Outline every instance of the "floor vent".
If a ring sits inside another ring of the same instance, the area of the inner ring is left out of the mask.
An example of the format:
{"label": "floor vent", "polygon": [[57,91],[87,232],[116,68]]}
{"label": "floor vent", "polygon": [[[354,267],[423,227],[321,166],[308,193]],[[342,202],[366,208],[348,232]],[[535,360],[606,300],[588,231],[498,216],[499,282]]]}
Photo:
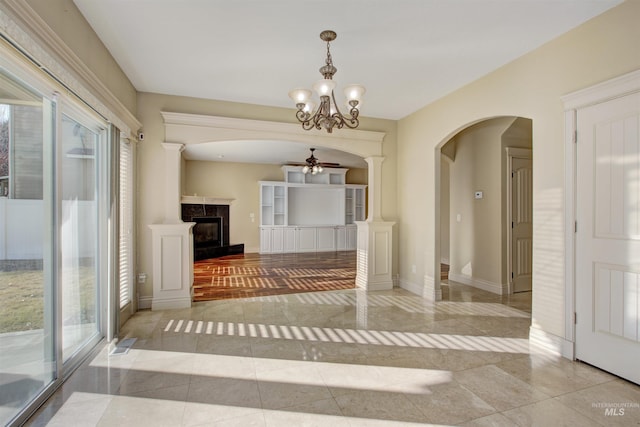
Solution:
{"label": "floor vent", "polygon": [[137,338],[128,338],[121,341],[119,341],[109,354],[112,355],[120,355],[127,354],[135,342],[136,342]]}

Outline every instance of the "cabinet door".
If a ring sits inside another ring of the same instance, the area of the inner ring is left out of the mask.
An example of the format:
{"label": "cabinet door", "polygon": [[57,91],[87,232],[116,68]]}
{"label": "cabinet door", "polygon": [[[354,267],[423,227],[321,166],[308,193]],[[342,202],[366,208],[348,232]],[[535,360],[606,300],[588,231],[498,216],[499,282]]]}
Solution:
{"label": "cabinet door", "polygon": [[365,188],[359,188],[355,189],[354,200],[355,207],[354,209],[355,221],[365,221]]}
{"label": "cabinet door", "polygon": [[354,193],[356,190],[353,188],[345,188],[345,224],[353,224],[355,219],[354,215],[355,207],[354,209],[355,204]]}
{"label": "cabinet door", "polygon": [[284,245],[283,252],[288,253],[296,252],[296,229],[287,227],[283,229],[284,241]]}
{"label": "cabinet door", "polygon": [[350,227],[346,227],[346,250],[356,250],[357,246],[357,227],[352,226]]}
{"label": "cabinet door", "polygon": [[339,250],[346,250],[347,246],[347,228],[345,227],[336,227],[335,231],[336,233],[336,249]]}
{"label": "cabinet door", "polygon": [[274,190],[272,185],[261,184],[261,195],[260,200],[261,208],[260,225],[273,225],[274,205],[273,207],[274,197],[273,190]]}
{"label": "cabinet door", "polygon": [[336,234],[335,227],[317,227],[317,251],[334,251],[336,248]]}
{"label": "cabinet door", "polygon": [[287,224],[286,217],[287,206],[286,195],[286,187],[281,185],[273,185],[273,225],[278,225],[283,226]]}
{"label": "cabinet door", "polygon": [[272,228],[266,227],[264,227],[260,229],[260,252],[263,253],[270,253],[271,251],[271,246]]}
{"label": "cabinet door", "polygon": [[279,227],[277,228],[273,228],[271,234],[271,253],[282,253],[284,249],[284,232],[283,228]]}
{"label": "cabinet door", "polygon": [[306,227],[302,228],[296,228],[296,234],[297,236],[296,241],[297,245],[296,246],[297,252],[312,252],[316,251],[316,228],[310,227]]}

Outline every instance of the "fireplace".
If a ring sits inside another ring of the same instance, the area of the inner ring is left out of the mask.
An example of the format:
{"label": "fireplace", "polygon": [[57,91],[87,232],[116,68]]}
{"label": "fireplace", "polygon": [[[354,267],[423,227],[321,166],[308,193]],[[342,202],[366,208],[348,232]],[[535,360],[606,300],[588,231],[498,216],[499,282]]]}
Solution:
{"label": "fireplace", "polygon": [[200,248],[215,247],[223,246],[223,237],[222,228],[223,219],[220,217],[195,217],[191,220],[196,223],[193,229],[194,247],[196,250]]}
{"label": "fireplace", "polygon": [[230,244],[229,231],[230,218],[229,205],[192,204],[182,203],[182,220],[186,222],[195,222],[193,230],[193,252],[195,261],[218,257],[227,255],[244,253],[244,244]]}

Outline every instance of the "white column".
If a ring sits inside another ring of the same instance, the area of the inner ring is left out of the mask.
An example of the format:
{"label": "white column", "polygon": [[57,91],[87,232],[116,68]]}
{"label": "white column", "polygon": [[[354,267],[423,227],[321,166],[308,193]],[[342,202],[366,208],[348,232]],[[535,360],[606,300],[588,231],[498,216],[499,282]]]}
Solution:
{"label": "white column", "polygon": [[165,151],[165,180],[164,184],[165,192],[165,213],[164,224],[171,224],[182,223],[181,214],[181,198],[182,194],[181,177],[182,153],[185,145],[177,143],[161,143]]}
{"label": "white column", "polygon": [[382,162],[384,161],[384,157],[375,157],[364,158],[368,165],[368,212],[367,221],[374,221],[378,222],[383,220],[381,212],[381,196],[382,174]]}
{"label": "white column", "polygon": [[356,286],[366,290],[383,290],[393,288],[392,266],[393,228],[394,222],[384,221],[381,211],[382,164],[384,157],[375,156],[366,158],[368,165],[368,211],[367,220],[356,222],[358,231],[357,242],[357,259]]}
{"label": "white column", "polygon": [[165,205],[164,219],[162,224],[153,224],[149,226],[152,231],[153,275],[152,279],[153,289],[152,310],[184,308],[191,307],[192,297],[193,271],[193,238],[192,229],[195,223],[184,223],[181,218],[181,200],[182,152],[185,145],[176,143],[162,143],[165,153],[165,179],[162,183],[164,191]]}
{"label": "white column", "polygon": [[191,307],[192,297],[193,271],[193,238],[192,229],[195,223],[182,223],[178,224],[156,224],[150,225],[152,232],[153,260],[153,289],[152,310],[186,308]]}

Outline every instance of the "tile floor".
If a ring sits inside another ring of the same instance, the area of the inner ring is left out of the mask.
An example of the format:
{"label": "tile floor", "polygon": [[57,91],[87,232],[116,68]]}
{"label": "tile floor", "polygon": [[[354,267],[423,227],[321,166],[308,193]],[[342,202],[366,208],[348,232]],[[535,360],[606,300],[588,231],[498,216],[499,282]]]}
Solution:
{"label": "tile floor", "polygon": [[530,294],[523,294],[507,299],[454,283],[444,288],[445,300],[434,305],[404,290],[365,293],[357,290],[348,290],[195,303],[192,309],[137,313],[124,327],[121,335],[138,339],[127,354],[110,356],[108,346],[85,363],[32,418],[28,425],[145,426],[384,426],[437,425],[494,426],[585,426],[640,425],[640,388],[587,365],[530,351],[527,338],[530,321]]}

